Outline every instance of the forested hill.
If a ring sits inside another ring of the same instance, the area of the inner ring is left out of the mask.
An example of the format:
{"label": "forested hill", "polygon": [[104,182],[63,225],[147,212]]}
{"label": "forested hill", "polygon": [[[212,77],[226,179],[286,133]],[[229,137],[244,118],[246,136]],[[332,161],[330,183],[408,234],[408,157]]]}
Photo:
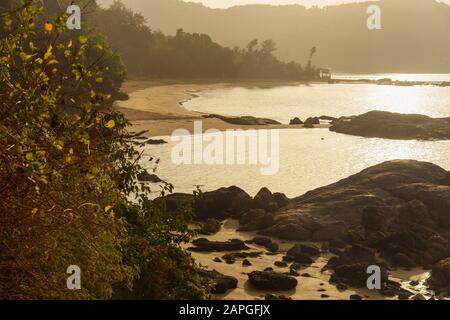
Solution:
{"label": "forested hill", "polygon": [[336,71],[359,72],[450,72],[450,42],[448,41],[450,32],[450,6],[431,0],[382,0],[378,2],[372,2],[380,5],[382,12],[382,30],[370,31],[366,28],[367,8],[370,3],[359,3],[334,6],[323,9],[315,8],[307,9],[299,5],[281,6],[253,5],[234,7],[226,10],[220,9],[211,9],[198,4],[174,0],[123,0],[124,4],[147,18],[152,28],[173,35],[179,27],[188,32],[207,33],[221,45],[232,47],[236,45],[242,47],[254,38],[263,39],[273,39],[277,44],[276,56],[285,61],[293,60],[303,64],[309,53],[309,49],[316,45],[319,49],[314,61],[317,65],[329,67]]}
{"label": "forested hill", "polygon": [[109,8],[95,11],[89,18],[91,24],[95,26],[106,38],[112,49],[120,55],[131,78],[189,78],[244,79],[309,80],[318,78],[319,70],[313,66],[313,59],[318,48],[312,47],[304,50],[305,60],[302,65],[292,62],[282,62],[273,54],[277,51],[276,43],[270,39],[260,40],[252,39],[241,48],[237,47],[230,48],[221,46],[205,33],[188,33],[179,28],[174,35],[166,35],[159,31],[152,30],[143,16],[132,11],[120,2],[115,2]]}

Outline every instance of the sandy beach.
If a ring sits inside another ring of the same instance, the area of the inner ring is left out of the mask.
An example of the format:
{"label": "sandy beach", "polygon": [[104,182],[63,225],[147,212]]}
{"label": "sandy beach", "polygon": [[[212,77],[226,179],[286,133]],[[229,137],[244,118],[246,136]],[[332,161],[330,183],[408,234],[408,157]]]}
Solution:
{"label": "sandy beach", "polygon": [[[219,119],[213,118],[204,118],[202,113],[187,110],[182,106],[183,102],[193,98],[201,91],[225,88],[235,86],[248,86],[253,84],[244,82],[240,83],[211,83],[207,82],[203,83],[183,83],[155,81],[130,81],[125,82],[122,89],[129,95],[129,99],[125,101],[119,101],[115,103],[115,109],[124,113],[127,118],[131,121],[132,125],[131,131],[138,132],[148,130],[148,132],[143,135],[147,137],[164,136],[171,135],[174,130],[179,129],[186,129],[193,133],[194,121],[202,120],[203,130],[213,129],[217,129],[222,131],[228,129],[250,129],[254,128],[265,129],[302,128],[302,126],[294,126],[285,124],[279,125],[262,125],[250,126],[234,125]],[[276,86],[276,83],[263,82],[256,85],[263,87],[269,87]],[[277,83],[280,85],[285,83]]]}

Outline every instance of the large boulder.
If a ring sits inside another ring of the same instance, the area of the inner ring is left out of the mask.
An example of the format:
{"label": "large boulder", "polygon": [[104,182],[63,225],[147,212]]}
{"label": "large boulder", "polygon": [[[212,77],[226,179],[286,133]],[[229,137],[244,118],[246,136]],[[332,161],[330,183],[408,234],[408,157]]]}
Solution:
{"label": "large boulder", "polygon": [[204,218],[225,218],[239,214],[246,208],[245,198],[250,197],[243,190],[235,186],[225,188],[221,188],[217,190],[209,192],[205,192],[202,197],[198,202],[196,206],[196,217],[201,219]]}
{"label": "large boulder", "polygon": [[435,289],[440,292],[444,292],[450,295],[450,257],[445,259],[441,260],[435,264],[434,264],[432,269],[431,276],[428,281],[431,286]]}
{"label": "large boulder", "polygon": [[254,198],[254,206],[257,208],[263,209],[268,212],[273,212],[277,210],[278,208],[278,204],[275,199],[274,196],[270,190],[264,187],[259,190],[259,191]]}
{"label": "large boulder", "polygon": [[370,111],[370,112],[351,118],[342,118],[335,122],[329,130],[341,133],[369,137],[375,137],[393,139],[415,139],[420,140],[437,139],[450,140],[450,118],[433,118],[423,115],[394,113],[382,111]]}
{"label": "large boulder", "polygon": [[292,240],[327,241],[333,243],[337,241],[351,244],[360,243],[378,249],[382,256],[390,262],[399,266],[426,266],[434,263],[447,256],[450,246],[447,235],[450,231],[450,187],[442,184],[448,175],[447,171],[431,163],[409,160],[397,160],[385,162],[369,168],[336,183],[309,192],[304,195],[291,200],[289,206],[276,212],[271,226],[259,231],[262,234]]}
{"label": "large boulder", "polygon": [[213,283],[213,293],[218,294],[223,294],[230,290],[237,288],[238,280],[235,278],[230,276],[224,275],[220,273],[215,270],[211,271],[202,269],[198,271],[200,276],[201,276],[205,283]]}
{"label": "large boulder", "polygon": [[[306,260],[305,256],[309,258],[320,255],[320,251],[316,246],[312,245],[299,244],[295,244],[292,248],[288,250],[286,256],[291,257],[293,261],[302,263]],[[307,260],[312,262],[312,259]]]}
{"label": "large boulder", "polygon": [[296,117],[292,119],[291,118],[289,125],[301,125],[305,123],[300,119],[301,118]]}
{"label": "large boulder", "polygon": [[320,119],[317,117],[310,117],[305,120],[304,125],[307,128],[311,128],[315,125],[319,125],[320,123]]}
{"label": "large boulder", "polygon": [[[366,272],[370,264],[359,263],[355,264],[342,265],[338,266],[334,269],[334,274],[331,276],[330,281],[332,283],[343,283],[350,286],[361,287],[367,287],[367,281],[370,276],[371,275]],[[388,280],[388,274],[385,267],[381,265],[380,267],[381,271],[381,281],[382,289]]]}
{"label": "large boulder", "polygon": [[254,271],[248,274],[249,280],[252,285],[259,289],[266,290],[282,291],[291,290],[297,287],[298,281],[294,277],[280,273],[263,271]]}
{"label": "large boulder", "polygon": [[272,225],[274,217],[272,213],[268,213],[262,209],[252,209],[248,212],[243,214],[239,217],[239,222],[241,226],[239,229],[241,231],[253,231],[263,229],[268,227]]}
{"label": "large boulder", "polygon": [[274,236],[282,239],[291,240],[298,240],[298,241],[311,239],[312,235],[311,231],[308,230],[295,221],[280,221],[274,225],[268,228],[259,232],[261,234],[270,236]]}

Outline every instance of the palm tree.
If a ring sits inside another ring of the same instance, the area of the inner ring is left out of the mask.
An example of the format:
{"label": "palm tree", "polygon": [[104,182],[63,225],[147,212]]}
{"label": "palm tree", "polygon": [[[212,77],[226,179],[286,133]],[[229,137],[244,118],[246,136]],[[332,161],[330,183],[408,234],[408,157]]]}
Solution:
{"label": "palm tree", "polygon": [[307,65],[307,69],[308,71],[311,70],[312,62],[313,57],[316,52],[317,52],[317,48],[315,46],[311,48],[310,51],[309,59]]}

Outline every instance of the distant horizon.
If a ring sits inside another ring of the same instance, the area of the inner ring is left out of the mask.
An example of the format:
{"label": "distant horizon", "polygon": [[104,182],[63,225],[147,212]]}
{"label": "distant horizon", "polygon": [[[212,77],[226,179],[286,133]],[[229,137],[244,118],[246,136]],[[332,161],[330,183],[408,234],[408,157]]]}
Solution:
{"label": "distant horizon", "polygon": [[[228,8],[236,6],[256,4],[275,5],[302,5],[306,7],[310,7],[314,6],[323,7],[334,5],[362,2],[367,2],[380,1],[378,0],[182,0],[180,1],[188,2],[201,3],[206,6],[212,8]],[[436,0],[434,1],[446,3],[450,6],[450,0]]]}
{"label": "distant horizon", "polygon": [[[214,8],[220,8],[224,9],[237,6],[256,4],[275,5],[301,5],[306,7],[310,7],[314,6],[323,7],[344,4],[360,2],[365,2],[380,1],[378,0],[178,0],[184,2],[200,3],[207,7]],[[108,6],[114,2],[114,0],[97,0],[98,3],[105,6]],[[434,0],[437,2],[441,2],[450,5],[450,0]],[[125,4],[127,4],[127,0],[120,0]]]}

